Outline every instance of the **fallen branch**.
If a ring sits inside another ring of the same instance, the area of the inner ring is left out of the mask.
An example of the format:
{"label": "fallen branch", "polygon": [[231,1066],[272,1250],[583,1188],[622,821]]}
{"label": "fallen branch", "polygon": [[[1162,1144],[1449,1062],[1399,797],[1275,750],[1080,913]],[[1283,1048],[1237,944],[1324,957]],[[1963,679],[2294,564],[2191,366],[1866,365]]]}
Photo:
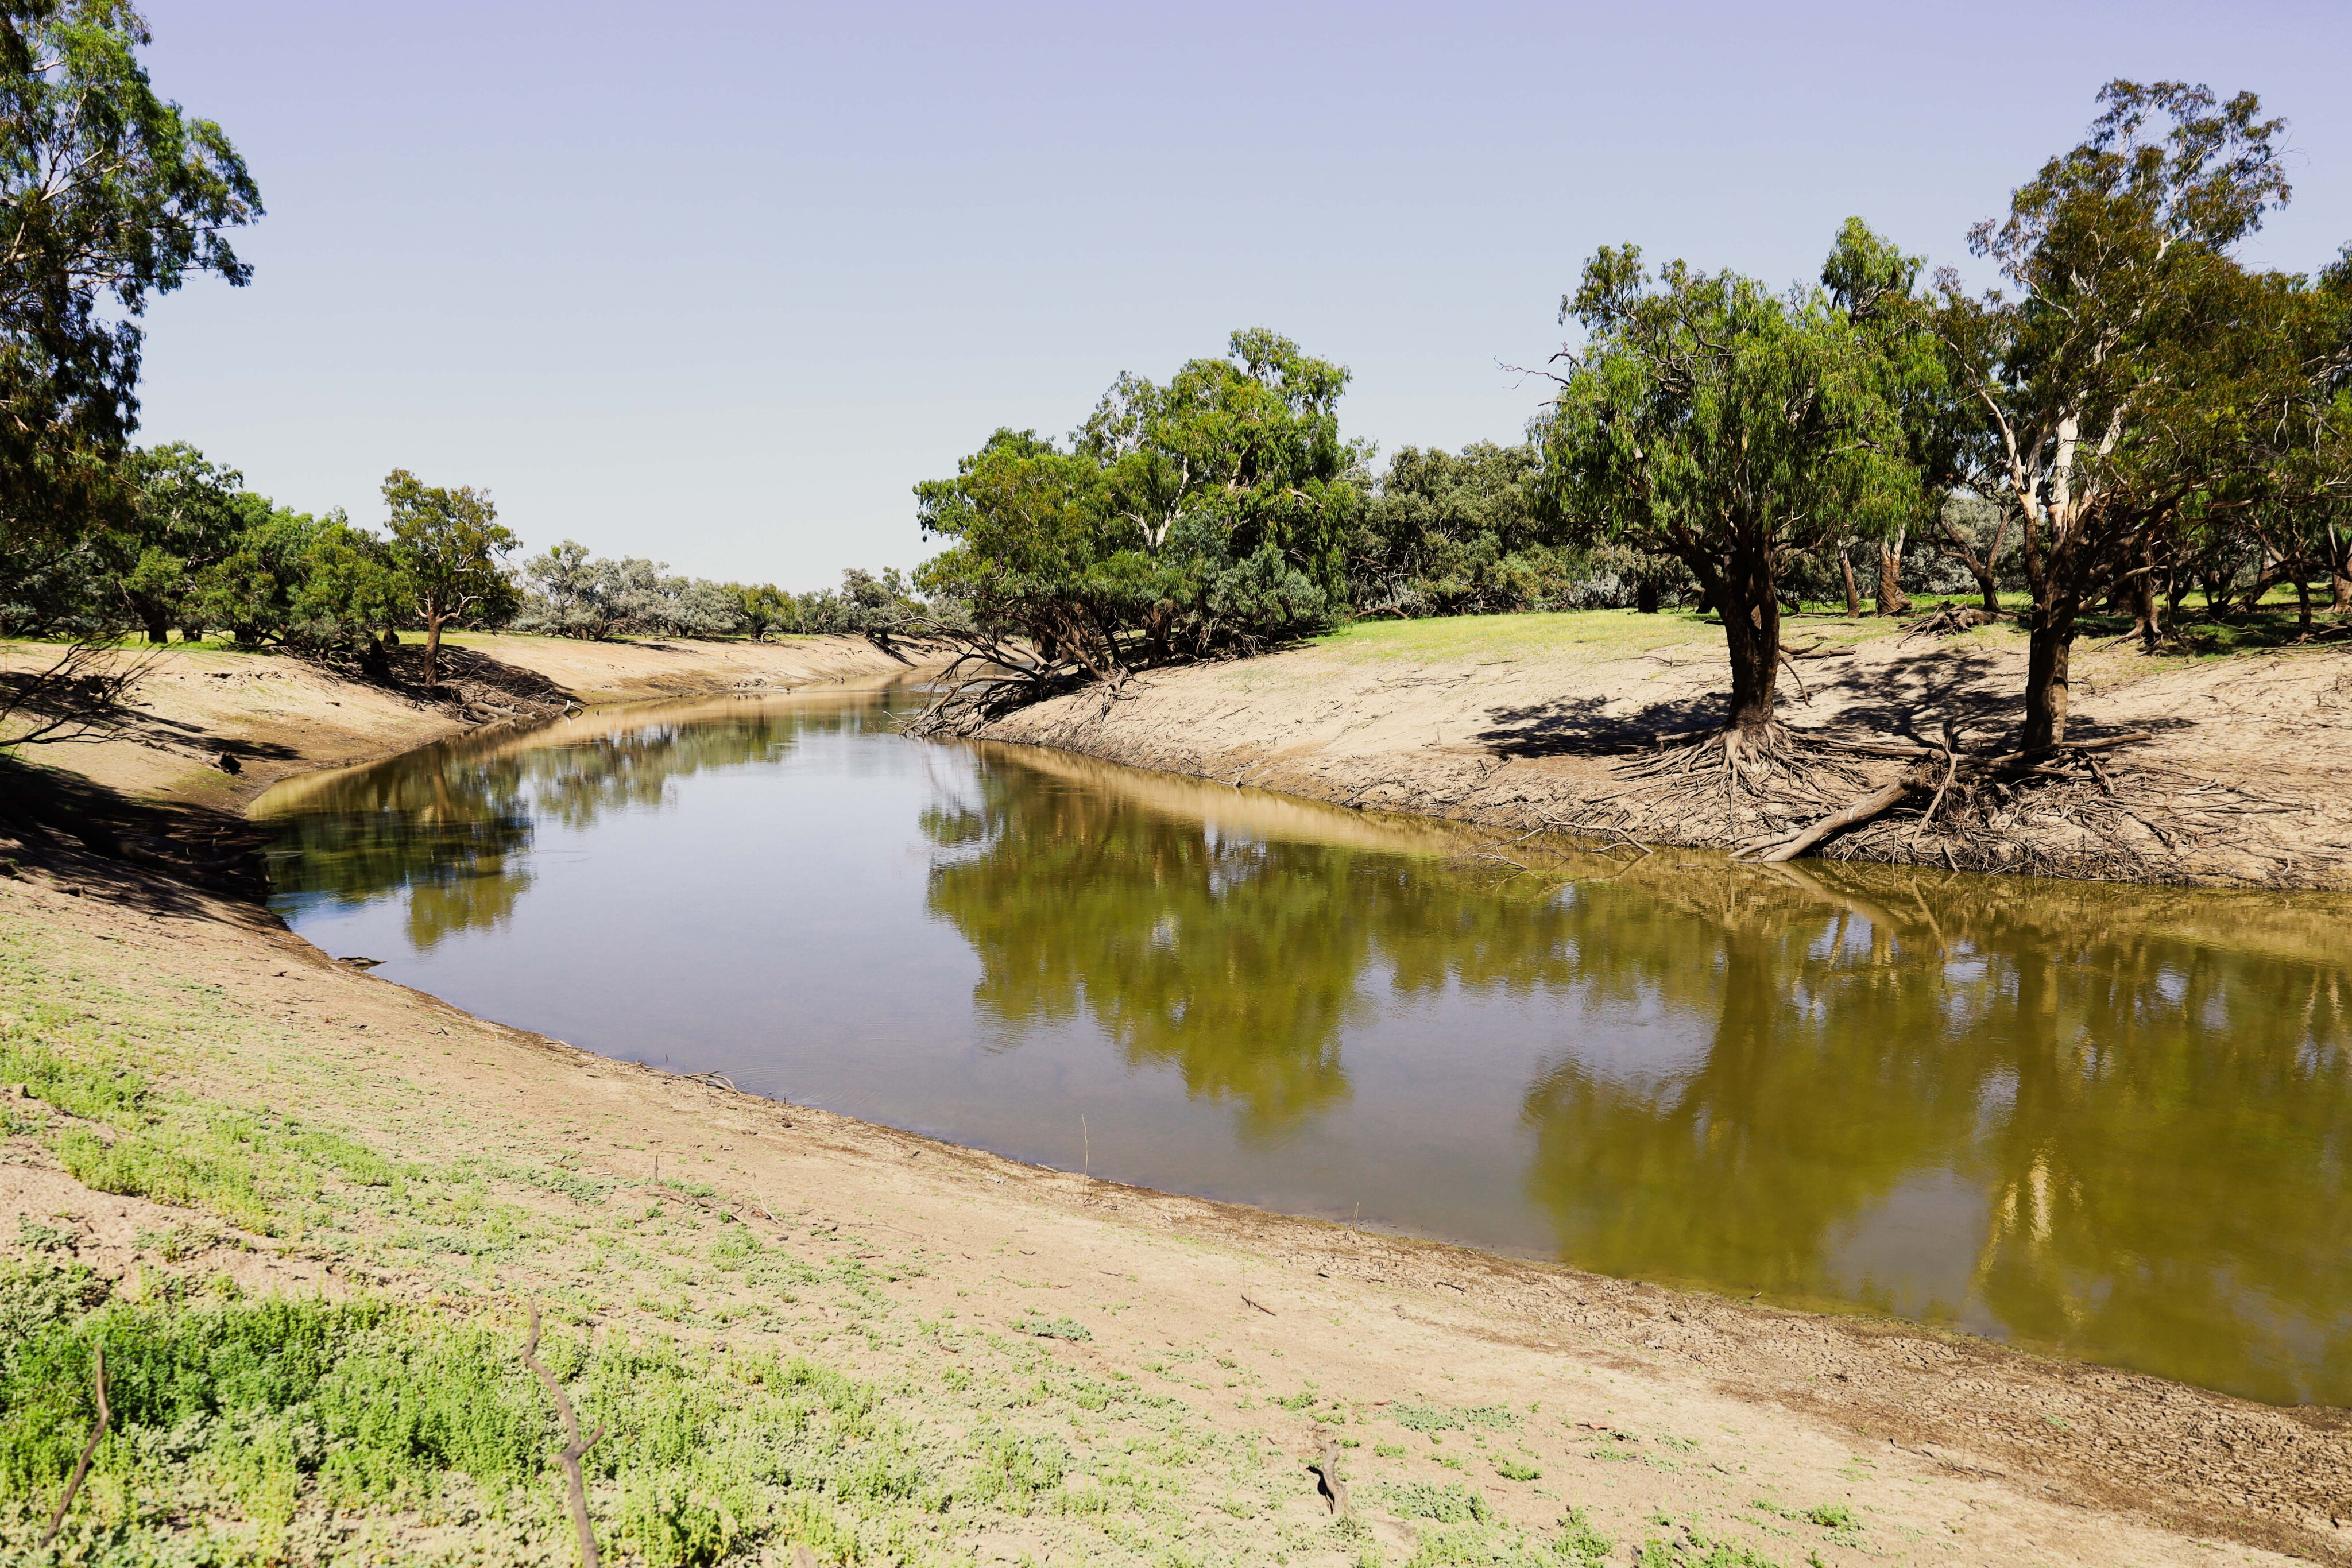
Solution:
{"label": "fallen branch", "polygon": [[96,1396],[99,1416],[58,1506],[37,1544],[40,1549],[47,1548],[58,1532],[83,1480],[95,1451],[110,1425],[110,1414],[107,1398],[102,1344],[94,1346]]}
{"label": "fallen branch", "polygon": [[1911,837],[1911,841],[1915,846],[1944,800],[1957,774],[1959,757],[1957,734],[1948,718],[1944,727],[1946,768],[1944,775]]}
{"label": "fallen branch", "polygon": [[599,1568],[600,1558],[586,1502],[581,1459],[606,1431],[603,1423],[583,1442],[574,1408],[555,1378],[535,1357],[541,1333],[541,1317],[536,1302],[530,1308],[530,1333],[521,1358],[541,1383],[557,1406],[569,1442],[558,1458],[567,1480],[570,1505],[578,1537],[583,1568]]}
{"label": "fallen branch", "polygon": [[2005,614],[1985,611],[1979,606],[1956,606],[1947,607],[1912,624],[1898,641],[1898,645],[1919,636],[1947,636],[1955,635],[1982,625],[2006,621],[2009,617]]}
{"label": "fallen branch", "polygon": [[1337,1440],[1327,1441],[1321,1458],[1311,1466],[1318,1475],[1318,1490],[1328,1501],[1333,1516],[1345,1516],[1349,1511],[1348,1485],[1339,1476],[1340,1449]]}
{"label": "fallen branch", "polygon": [[2082,741],[2065,741],[2045,751],[2019,751],[1986,758],[1981,765],[1992,768],[2011,768],[2031,762],[2038,764],[2056,754],[2104,751],[2126,745],[2154,741],[2155,736],[2146,731]]}
{"label": "fallen branch", "polygon": [[1274,1311],[1253,1299],[1244,1291],[1240,1297],[1245,1304],[1269,1315],[1278,1315]]}
{"label": "fallen branch", "polygon": [[1790,861],[1815,843],[1835,832],[1874,817],[1894,806],[1909,793],[1912,787],[1907,779],[1898,779],[1817,821],[1794,837],[1754,858],[1761,864]]}

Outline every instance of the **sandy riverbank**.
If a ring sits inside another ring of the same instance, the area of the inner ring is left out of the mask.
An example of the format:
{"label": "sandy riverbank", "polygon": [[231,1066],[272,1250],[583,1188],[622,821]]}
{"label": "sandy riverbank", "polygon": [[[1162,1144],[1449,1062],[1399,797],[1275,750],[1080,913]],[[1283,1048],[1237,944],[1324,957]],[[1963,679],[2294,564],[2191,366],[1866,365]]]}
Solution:
{"label": "sandy riverbank", "polygon": [[[608,1549],[665,1561],[642,1501],[664,1475],[743,1560],[790,1562],[795,1542],[832,1561],[1578,1562],[1604,1535],[1615,1562],[1657,1541],[1668,1563],[2167,1563],[2352,1557],[2352,1424],[2342,1412],[2280,1410],[1891,1322],[1780,1312],[1092,1181],[610,1061],[484,1021],[330,959],[256,909],[47,834],[10,848],[18,873],[0,884],[0,1045],[35,1093],[9,1101],[0,1184],[22,1270],[88,1269],[84,1311],[140,1323],[222,1294],[394,1301],[515,1348],[537,1301],[583,1356],[672,1345],[747,1409],[773,1396],[782,1355],[830,1403],[665,1449],[642,1431],[651,1397],[635,1385],[581,1383],[620,1424],[594,1496]],[[457,1475],[437,1494],[328,1507],[329,1466],[268,1492],[182,1458],[123,1454],[91,1496],[133,1533],[215,1536],[307,1562],[382,1555],[561,1563],[571,1552],[553,1470],[534,1469],[511,1503]],[[234,740],[278,736],[288,772],[435,738],[425,718],[388,708],[373,748],[364,717],[255,685],[244,721],[195,674],[149,696],[152,720]],[[1306,1464],[1336,1443],[1352,1508],[1337,1520]],[[0,1521],[0,1541],[17,1545],[43,1504]]]}
{"label": "sandy riverbank", "polygon": [[[1115,698],[1096,688],[1030,706],[982,729],[981,736],[1333,801],[1526,830],[1548,824],[1664,843],[1727,848],[1756,831],[1798,826],[1897,778],[1906,763],[1853,755],[1822,796],[1728,803],[1680,779],[1641,776],[1659,740],[1715,723],[1725,679],[1721,632],[1685,614],[1588,613],[1362,624],[1307,646],[1234,663],[1191,666],[1137,677]],[[2293,887],[2352,885],[2352,648],[2339,643],[2203,658],[2143,655],[2134,644],[2086,644],[2075,654],[2074,735],[2148,734],[2152,740],[2109,755],[2105,776],[1991,793],[1919,829],[1926,794],[1816,850],[1824,856],[2129,882]],[[1785,721],[1803,734],[1934,742],[1948,718],[1970,745],[1997,750],[2017,723],[2025,641],[2006,625],[1947,639],[1905,639],[1889,622],[1814,617],[1791,624],[1789,643],[1802,653],[1781,681]]]}

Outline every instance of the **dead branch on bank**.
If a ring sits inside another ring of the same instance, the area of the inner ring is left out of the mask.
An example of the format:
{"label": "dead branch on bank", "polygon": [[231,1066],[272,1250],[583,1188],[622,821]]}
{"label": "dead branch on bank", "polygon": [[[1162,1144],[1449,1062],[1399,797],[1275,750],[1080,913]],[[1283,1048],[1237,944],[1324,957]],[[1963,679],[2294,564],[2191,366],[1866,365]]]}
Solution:
{"label": "dead branch on bank", "polygon": [[[45,669],[0,674],[0,747],[106,739],[115,733],[127,716],[130,696],[167,654],[160,647],[128,653],[109,643],[79,642],[70,644]],[[20,721],[29,726],[17,734],[5,733]]]}
{"label": "dead branch on bank", "polygon": [[2003,622],[2009,619],[2007,615],[1988,611],[1979,606],[1950,605],[1915,622],[1905,631],[1898,643],[1906,643],[1917,637],[1947,637],[1961,633],[1979,626]]}
{"label": "dead branch on bank", "polygon": [[521,1356],[526,1365],[536,1375],[558,1409],[568,1440],[558,1458],[567,1481],[570,1506],[578,1538],[583,1568],[599,1568],[599,1553],[586,1502],[582,1458],[604,1435],[605,1426],[601,1423],[584,1441],[581,1437],[577,1416],[572,1405],[555,1378],[536,1358],[541,1326],[539,1308],[535,1303],[530,1307],[529,1336]]}
{"label": "dead branch on bank", "polygon": [[1025,643],[985,632],[941,627],[936,630],[963,650],[932,681],[939,693],[929,705],[902,727],[908,735],[922,737],[966,736],[1013,712],[1098,678],[1100,674],[1068,659],[1042,653]]}

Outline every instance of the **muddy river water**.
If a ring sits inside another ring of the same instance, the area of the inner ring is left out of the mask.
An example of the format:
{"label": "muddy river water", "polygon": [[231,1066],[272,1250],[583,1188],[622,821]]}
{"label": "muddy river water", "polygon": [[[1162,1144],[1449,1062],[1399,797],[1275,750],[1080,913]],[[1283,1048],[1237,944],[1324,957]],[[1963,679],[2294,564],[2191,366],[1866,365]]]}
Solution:
{"label": "muddy river water", "polygon": [[1778,1301],[1899,1314],[2278,1403],[2352,1401],[2352,904],[2318,895],[2124,888],[1826,865],[1742,869],[1690,852],[1549,860],[1450,830],[1020,748],[917,743],[894,733],[905,696],[841,692],[621,709],[523,734],[474,736],[362,769],[281,785],[257,810],[275,830],[275,907],[310,942],[479,1014],[586,1047],[1073,1171]]}

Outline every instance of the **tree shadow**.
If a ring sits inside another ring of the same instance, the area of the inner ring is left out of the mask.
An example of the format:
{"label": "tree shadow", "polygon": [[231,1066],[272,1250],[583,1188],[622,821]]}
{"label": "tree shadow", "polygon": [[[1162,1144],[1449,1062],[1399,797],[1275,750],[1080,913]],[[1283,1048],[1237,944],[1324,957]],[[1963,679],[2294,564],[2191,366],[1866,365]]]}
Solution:
{"label": "tree shadow", "polygon": [[[1928,643],[1886,660],[1795,660],[1782,667],[1780,717],[1792,727],[1858,739],[1875,737],[1936,745],[1947,722],[1983,741],[2012,738],[2022,727],[2022,677],[2014,659],[1979,645]],[[1641,752],[1681,737],[1706,733],[1724,722],[1726,696],[1715,691],[1610,712],[1622,699],[1589,695],[1487,711],[1492,727],[1475,735],[1493,755],[1510,759],[1580,755],[1603,758]],[[2135,728],[2185,728],[2185,719],[2136,722]]]}
{"label": "tree shadow", "polygon": [[201,808],[137,800],[76,775],[0,754],[0,831],[16,841],[9,858],[23,865],[47,870],[108,900],[154,914],[190,916],[205,912],[199,891],[258,903],[267,896],[268,883],[259,852],[267,836],[248,823]]}
{"label": "tree shadow", "polygon": [[1496,727],[1475,734],[1496,756],[1515,759],[1565,755],[1620,755],[1643,751],[1683,735],[1706,733],[1722,724],[1725,700],[1719,693],[1647,705],[1630,713],[1610,714],[1612,699],[1598,695],[1565,698],[1532,706],[1490,709],[1487,716]]}

